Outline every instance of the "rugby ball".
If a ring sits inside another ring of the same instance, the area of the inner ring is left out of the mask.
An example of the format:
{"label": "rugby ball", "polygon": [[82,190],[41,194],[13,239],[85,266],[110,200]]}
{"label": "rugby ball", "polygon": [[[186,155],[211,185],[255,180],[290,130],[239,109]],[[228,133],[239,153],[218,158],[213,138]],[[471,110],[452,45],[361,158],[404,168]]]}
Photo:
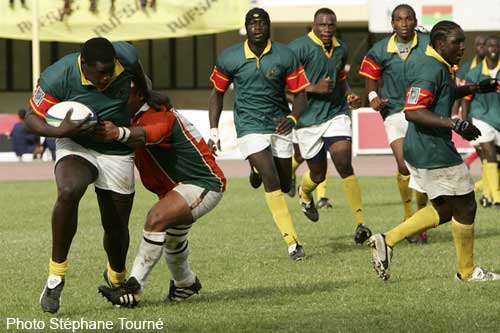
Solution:
{"label": "rugby ball", "polygon": [[65,117],[68,111],[71,109],[73,110],[71,117],[71,120],[75,122],[80,121],[86,118],[90,114],[88,122],[92,123],[97,121],[97,118],[90,108],[83,104],[78,102],[72,101],[63,101],[52,106],[47,112],[45,116],[45,119],[48,124],[55,127],[58,127]]}

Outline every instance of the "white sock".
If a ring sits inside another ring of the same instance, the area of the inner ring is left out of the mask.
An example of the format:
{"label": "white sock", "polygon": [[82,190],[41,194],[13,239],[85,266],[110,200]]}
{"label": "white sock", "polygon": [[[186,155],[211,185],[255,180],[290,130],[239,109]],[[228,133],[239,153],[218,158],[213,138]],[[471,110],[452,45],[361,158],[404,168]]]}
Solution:
{"label": "white sock", "polygon": [[188,260],[189,252],[189,243],[187,239],[189,231],[191,227],[190,225],[182,225],[167,229],[164,250],[166,263],[176,286],[181,287],[186,287],[192,285],[195,281],[195,275],[191,270]]}
{"label": "white sock", "polygon": [[143,292],[146,284],[147,278],[149,274],[162,255],[162,250],[165,242],[166,234],[165,232],[150,232],[143,230],[143,238],[139,247],[130,275],[130,277],[134,276],[141,286],[141,293]]}

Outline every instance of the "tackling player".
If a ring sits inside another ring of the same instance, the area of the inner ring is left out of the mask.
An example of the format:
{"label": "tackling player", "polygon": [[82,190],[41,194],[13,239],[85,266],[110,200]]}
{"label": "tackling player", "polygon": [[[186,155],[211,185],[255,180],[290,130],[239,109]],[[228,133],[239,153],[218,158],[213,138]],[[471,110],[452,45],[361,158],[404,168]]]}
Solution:
{"label": "tackling player", "polygon": [[118,127],[109,121],[96,126],[96,135],[107,141],[114,140],[135,147],[135,163],[145,188],[158,195],[159,201],[153,205],[147,216],[140,245],[128,280],[118,287],[100,286],[98,291],[114,305],[133,307],[138,304],[140,294],[144,292],[148,275],[163,254],[172,277],[167,298],[172,301],[182,301],[199,292],[202,286],[198,278],[191,269],[188,261],[189,251],[188,234],[192,224],[201,217],[214,209],[222,198],[227,181],[204,140],[196,128],[170,105],[161,105],[161,110],[157,111],[145,102],[144,96],[137,88],[133,87],[129,99],[129,107],[133,120],[132,127]]}

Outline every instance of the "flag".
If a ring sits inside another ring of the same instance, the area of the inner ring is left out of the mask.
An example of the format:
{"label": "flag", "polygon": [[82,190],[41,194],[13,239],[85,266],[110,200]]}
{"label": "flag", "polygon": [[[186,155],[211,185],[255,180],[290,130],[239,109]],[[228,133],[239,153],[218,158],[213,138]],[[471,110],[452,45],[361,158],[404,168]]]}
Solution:
{"label": "flag", "polygon": [[440,21],[445,20],[453,20],[453,5],[422,5],[422,23],[426,28],[430,28],[434,25]]}

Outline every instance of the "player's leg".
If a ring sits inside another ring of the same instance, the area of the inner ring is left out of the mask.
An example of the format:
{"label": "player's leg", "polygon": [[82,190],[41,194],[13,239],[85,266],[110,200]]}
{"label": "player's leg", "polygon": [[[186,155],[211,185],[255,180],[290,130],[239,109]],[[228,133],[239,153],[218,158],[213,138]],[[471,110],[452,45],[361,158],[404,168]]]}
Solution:
{"label": "player's leg", "polygon": [[262,183],[262,179],[259,174],[257,169],[249,162],[250,170],[249,178],[249,182],[252,187],[256,189],[260,187]]}
{"label": "player's leg", "polygon": [[[275,223],[280,231],[288,247],[291,258],[297,260],[303,258],[303,250],[300,244],[285,198],[281,189],[281,185],[278,170],[276,166],[270,145],[269,147],[261,151],[252,154],[248,157],[252,164],[258,169],[263,181],[265,193],[266,201],[271,212]],[[298,247],[300,256],[296,257],[295,253]]]}
{"label": "player's leg", "polygon": [[134,162],[132,154],[126,155],[108,155],[95,152],[98,163],[99,176],[94,183],[100,210],[101,222],[104,230],[103,241],[103,245],[107,255],[108,263],[104,275],[107,282],[111,282],[111,285],[118,285],[124,281],[126,276],[126,260],[129,244],[129,236],[128,225],[134,197]]}
{"label": "player's leg", "polygon": [[403,150],[404,138],[400,138],[395,140],[390,143],[391,148],[396,161],[398,170],[397,181],[399,191],[404,210],[404,220],[408,219],[413,214],[412,203],[412,198],[413,190],[409,187],[409,183],[410,175],[408,170],[404,162],[403,154]]}
{"label": "player's leg", "polygon": [[496,155],[496,147],[494,141],[487,142],[481,142],[481,149],[483,158],[483,172],[485,176],[484,179],[491,193],[491,197],[493,202],[493,206],[500,208],[499,174]]}
{"label": "player's leg", "polygon": [[299,196],[301,208],[306,217],[314,222],[318,221],[319,215],[314,200],[313,193],[321,182],[322,183],[326,179],[327,161],[326,152],[324,149],[320,149],[314,157],[306,159],[307,164],[309,169],[303,176],[301,184],[299,188]]}
{"label": "player's leg", "polygon": [[362,201],[361,190],[356,176],[352,167],[352,142],[350,136],[342,136],[338,137],[329,137],[325,138],[325,144],[330,153],[330,155],[337,171],[342,178],[344,193],[357,225],[354,238],[356,243],[361,244],[371,236],[371,232],[365,223],[365,218],[362,205]]}
{"label": "player's leg", "polygon": [[55,176],[57,188],[57,199],[52,214],[52,254],[49,264],[49,275],[47,283],[41,296],[40,301],[43,310],[49,312],[53,313],[57,312],[59,308],[61,292],[64,285],[64,277],[68,266],[67,257],[72,241],[77,229],[78,217],[78,208],[80,200],[84,194],[89,184],[95,180],[97,174],[97,170],[92,163],[80,156],[68,154],[59,159],[55,167]]}
{"label": "player's leg", "polygon": [[301,164],[302,164],[304,160],[300,152],[300,150],[299,146],[294,139],[293,147],[294,153],[292,157],[292,177],[290,185],[290,190],[287,194],[291,197],[294,197],[296,193],[296,171]]}
{"label": "player's leg", "polygon": [[317,200],[317,208],[320,209],[324,208],[327,209],[331,209],[332,207],[331,203],[330,203],[326,193],[327,193],[327,189],[328,169],[328,165],[327,166],[324,179],[321,183],[320,182],[316,188]]}

